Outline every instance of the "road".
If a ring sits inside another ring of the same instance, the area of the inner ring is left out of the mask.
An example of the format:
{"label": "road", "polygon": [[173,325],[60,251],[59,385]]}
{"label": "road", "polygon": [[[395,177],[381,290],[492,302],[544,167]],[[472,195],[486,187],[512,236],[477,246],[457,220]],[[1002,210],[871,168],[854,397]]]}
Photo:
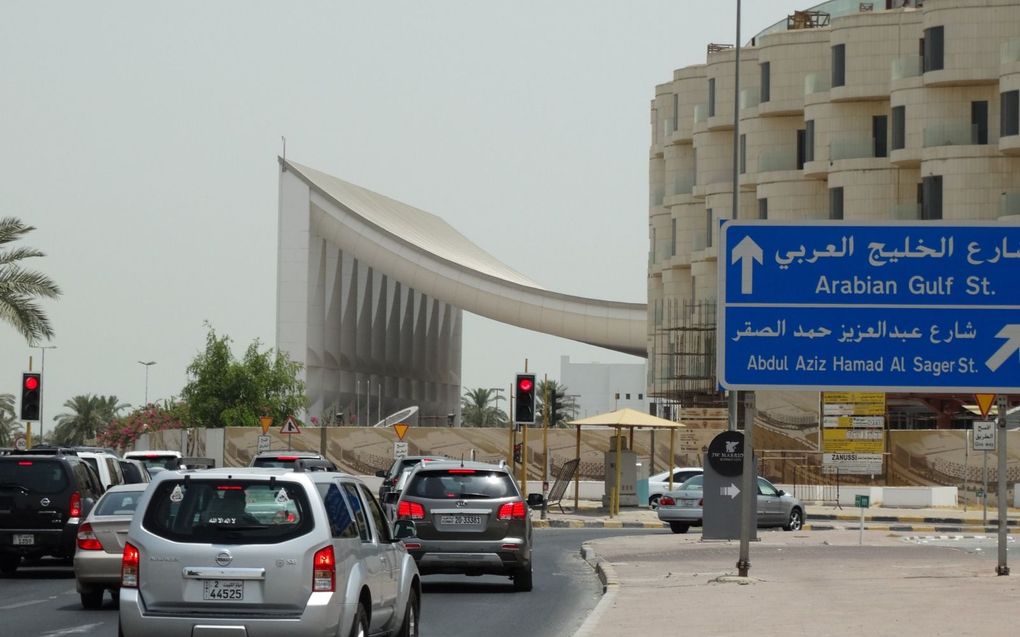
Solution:
{"label": "road", "polygon": [[[601,597],[601,589],[590,567],[579,558],[580,543],[590,539],[624,535],[669,533],[665,531],[609,529],[536,529],[535,534],[535,553],[534,590],[529,593],[514,593],[509,578],[489,577],[427,576],[424,580],[421,637],[436,637],[442,635],[485,635],[489,637],[507,637],[525,634],[536,637],[570,636]],[[86,611],[81,608],[71,568],[54,560],[22,565],[13,577],[0,578],[0,611],[5,627],[2,633],[22,636],[59,637],[70,635],[93,635],[97,637],[114,637],[117,633],[117,610],[108,594],[102,610]]]}

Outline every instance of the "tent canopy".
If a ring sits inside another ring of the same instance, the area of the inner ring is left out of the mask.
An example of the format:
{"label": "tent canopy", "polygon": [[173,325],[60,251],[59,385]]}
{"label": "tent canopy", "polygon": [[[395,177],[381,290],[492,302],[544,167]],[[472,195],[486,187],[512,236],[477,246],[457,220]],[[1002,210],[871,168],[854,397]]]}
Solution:
{"label": "tent canopy", "polygon": [[602,426],[639,428],[643,427],[652,428],[675,429],[687,427],[684,424],[661,418],[630,408],[624,408],[618,410],[567,422],[568,426]]}

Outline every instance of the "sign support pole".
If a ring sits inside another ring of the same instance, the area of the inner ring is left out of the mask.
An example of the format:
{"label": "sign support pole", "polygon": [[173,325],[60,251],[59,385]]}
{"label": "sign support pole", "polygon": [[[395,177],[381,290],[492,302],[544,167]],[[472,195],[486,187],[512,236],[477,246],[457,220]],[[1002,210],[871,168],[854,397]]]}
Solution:
{"label": "sign support pole", "polygon": [[996,574],[1000,576],[1008,576],[1010,571],[1007,562],[1007,505],[1006,501],[1007,493],[1007,453],[1006,444],[1007,440],[1006,419],[1009,401],[1006,395],[999,395],[997,402],[998,458],[997,490],[998,510],[998,564],[996,568]]}
{"label": "sign support pole", "polygon": [[757,489],[753,442],[753,432],[756,409],[754,392],[743,392],[744,404],[744,441],[741,513],[740,552],[737,565],[739,577],[747,577],[750,566],[749,551],[749,545],[751,536],[756,523],[754,512],[756,508]]}
{"label": "sign support pole", "polygon": [[983,525],[987,526],[988,522],[988,452],[983,450],[983,491],[982,495],[983,505]]}

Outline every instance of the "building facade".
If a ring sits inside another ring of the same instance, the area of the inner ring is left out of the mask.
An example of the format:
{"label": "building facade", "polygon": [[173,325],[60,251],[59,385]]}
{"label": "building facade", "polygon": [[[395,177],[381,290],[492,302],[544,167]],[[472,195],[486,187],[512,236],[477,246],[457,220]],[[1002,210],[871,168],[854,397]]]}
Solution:
{"label": "building facade", "polygon": [[[948,0],[864,2],[837,0],[791,15],[759,34],[740,50],[740,95],[735,95],[734,48],[710,44],[706,63],[675,70],[672,80],[657,86],[651,106],[648,303],[649,395],[684,404],[720,404],[714,376],[714,314],[717,274],[717,236],[720,219],[844,220],[1001,220],[1014,223],[1020,214],[1020,6],[1016,0]],[[732,210],[734,153],[739,181],[739,210]],[[740,133],[734,144],[734,108],[738,108]]]}
{"label": "building facade", "polygon": [[645,390],[646,374],[646,363],[615,363],[607,364],[595,362],[585,363],[570,362],[570,356],[560,356],[560,384],[566,388],[566,392],[573,397],[577,407],[576,417],[582,418],[623,408],[629,408],[648,413],[650,404]]}

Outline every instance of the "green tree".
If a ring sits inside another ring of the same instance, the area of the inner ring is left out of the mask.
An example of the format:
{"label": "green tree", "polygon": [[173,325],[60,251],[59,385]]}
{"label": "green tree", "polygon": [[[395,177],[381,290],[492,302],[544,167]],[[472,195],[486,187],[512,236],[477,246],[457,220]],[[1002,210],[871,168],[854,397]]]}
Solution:
{"label": "green tree", "polygon": [[128,405],[119,402],[116,396],[102,396],[89,394],[76,396],[65,402],[64,406],[69,412],[59,414],[55,419],[56,425],[52,439],[55,444],[72,446],[85,444],[96,439],[98,435],[106,429]]}
{"label": "green tree", "polygon": [[46,275],[23,267],[18,263],[24,259],[44,256],[43,252],[27,247],[6,247],[11,243],[21,238],[34,228],[13,217],[0,218],[0,318],[10,324],[31,343],[39,340],[52,338],[54,334],[46,315],[36,302],[37,298],[57,298],[61,293],[59,287]]}
{"label": "green tree", "polygon": [[[543,422],[545,398],[548,390],[549,404],[556,407],[555,421],[550,423],[550,427],[564,427],[568,421],[575,419],[579,410],[575,395],[568,395],[566,386],[560,384],[555,380],[543,380],[538,382],[536,390],[536,418],[539,423]],[[552,412],[549,419],[553,420]]]}
{"label": "green tree", "polygon": [[15,407],[15,397],[11,394],[0,394],[0,447],[8,447],[13,446],[16,437],[21,430],[21,425],[16,418]]}
{"label": "green tree", "polygon": [[471,390],[467,390],[462,397],[462,421],[465,426],[484,427],[495,427],[508,426],[508,415],[497,406],[499,397],[497,392],[486,388],[478,388]]}
{"label": "green tree", "polygon": [[276,423],[281,423],[290,415],[296,416],[308,406],[304,383],[298,376],[302,368],[301,364],[290,360],[284,353],[270,349],[260,350],[260,343],[257,339],[249,345],[242,360],[235,360],[230,347],[231,339],[227,336],[219,337],[209,324],[205,350],[197,355],[187,369],[189,380],[181,394],[187,404],[191,424],[208,427],[255,426],[259,424],[259,416],[270,415]]}

